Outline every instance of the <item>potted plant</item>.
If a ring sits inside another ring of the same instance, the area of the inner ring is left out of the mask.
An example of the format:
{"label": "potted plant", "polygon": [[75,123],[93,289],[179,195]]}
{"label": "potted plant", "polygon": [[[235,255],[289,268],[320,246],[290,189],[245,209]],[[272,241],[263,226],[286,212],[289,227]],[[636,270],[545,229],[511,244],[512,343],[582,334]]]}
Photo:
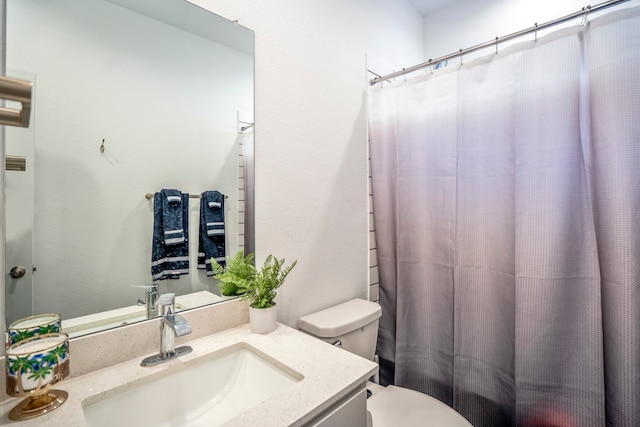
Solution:
{"label": "potted plant", "polygon": [[298,262],[296,261],[285,267],[285,259],[278,259],[272,255],[267,256],[262,267],[258,270],[254,264],[254,254],[249,254],[245,257],[243,251],[239,251],[231,261],[226,269],[212,259],[212,264],[215,278],[220,280],[219,285],[223,294],[235,291],[234,295],[240,295],[241,299],[250,300],[250,324],[252,332],[261,333],[267,333],[275,330],[277,323],[275,298],[279,287],[283,284],[287,276]]}

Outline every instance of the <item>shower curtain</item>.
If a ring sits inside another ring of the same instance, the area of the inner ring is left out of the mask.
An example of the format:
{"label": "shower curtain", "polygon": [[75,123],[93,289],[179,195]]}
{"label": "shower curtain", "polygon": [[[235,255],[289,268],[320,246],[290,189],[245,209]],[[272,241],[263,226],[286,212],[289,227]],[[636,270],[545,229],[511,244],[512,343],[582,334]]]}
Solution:
{"label": "shower curtain", "polygon": [[451,61],[447,68],[369,90],[370,147],[374,218],[380,273],[380,300],[382,312],[378,345],[382,381],[428,393],[453,407],[476,426],[640,426],[640,8],[615,11],[592,20],[589,25],[576,25],[468,62]]}

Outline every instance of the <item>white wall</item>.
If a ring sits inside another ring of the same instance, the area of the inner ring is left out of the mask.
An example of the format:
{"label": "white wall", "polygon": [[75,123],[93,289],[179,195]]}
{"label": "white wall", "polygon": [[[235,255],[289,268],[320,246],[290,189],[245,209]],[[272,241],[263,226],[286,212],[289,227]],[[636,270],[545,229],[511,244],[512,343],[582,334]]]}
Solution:
{"label": "white wall", "polygon": [[364,96],[366,88],[365,53],[391,64],[413,63],[422,59],[422,19],[411,6],[396,0],[274,0],[267,2],[252,0],[199,0],[195,2],[256,32],[256,248],[258,263],[271,253],[288,261],[298,259],[298,264],[278,294],[279,321],[295,327],[299,317],[321,308],[356,297],[367,298],[368,272],[367,146]]}
{"label": "white wall", "polygon": [[[232,256],[238,248],[238,180],[237,113],[253,109],[253,57],[100,0],[84,1],[81,8],[75,0],[42,1],[20,0],[8,4],[8,66],[36,74],[34,130],[36,137],[35,207],[35,241],[34,312],[59,312],[63,319],[133,304],[145,292],[130,285],[151,283],[150,265],[153,216],[153,201],[143,197],[164,188],[175,188],[195,195],[207,190],[218,190],[227,195],[226,224],[228,251]],[[191,273],[179,280],[161,281],[161,292],[185,293],[202,290],[218,290],[212,280],[196,269],[199,200],[190,199]],[[104,138],[104,154],[98,150]]]}
{"label": "white wall", "polygon": [[[590,3],[584,0],[460,0],[445,8],[426,16],[424,20],[425,53],[424,60],[433,59],[495,39],[533,26],[536,23],[541,24],[575,12],[590,4],[596,5],[603,2]],[[639,0],[633,0],[615,7],[627,7],[640,5]],[[468,55],[467,59],[475,56],[491,53],[491,49],[486,49],[474,54]],[[577,19],[562,25],[579,25],[582,19]],[[594,17],[606,12],[606,10],[592,15]],[[549,31],[539,31],[539,37]],[[516,42],[526,40],[523,38],[514,40]],[[526,36],[533,40],[534,35]]]}

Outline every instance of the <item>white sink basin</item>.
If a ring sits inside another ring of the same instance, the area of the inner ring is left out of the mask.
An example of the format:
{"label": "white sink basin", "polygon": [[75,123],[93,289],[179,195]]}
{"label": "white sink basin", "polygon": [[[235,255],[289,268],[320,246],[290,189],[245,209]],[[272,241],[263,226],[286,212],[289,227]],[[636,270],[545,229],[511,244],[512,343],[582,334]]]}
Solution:
{"label": "white sink basin", "polygon": [[197,360],[169,367],[179,369],[159,378],[153,374],[141,384],[129,384],[117,390],[109,390],[82,403],[88,427],[136,426],[141,427],[219,426],[241,413],[282,392],[302,379],[302,375],[283,366],[243,342]]}

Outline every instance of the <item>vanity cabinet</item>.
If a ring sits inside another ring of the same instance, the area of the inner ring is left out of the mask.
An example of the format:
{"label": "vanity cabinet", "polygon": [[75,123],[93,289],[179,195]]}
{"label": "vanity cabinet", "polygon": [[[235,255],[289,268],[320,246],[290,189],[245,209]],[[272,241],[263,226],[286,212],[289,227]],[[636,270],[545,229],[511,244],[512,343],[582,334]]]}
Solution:
{"label": "vanity cabinet", "polygon": [[366,398],[367,393],[365,387],[353,395],[347,398],[328,410],[326,414],[322,414],[317,421],[313,422],[308,425],[315,427],[367,427],[367,421]]}

